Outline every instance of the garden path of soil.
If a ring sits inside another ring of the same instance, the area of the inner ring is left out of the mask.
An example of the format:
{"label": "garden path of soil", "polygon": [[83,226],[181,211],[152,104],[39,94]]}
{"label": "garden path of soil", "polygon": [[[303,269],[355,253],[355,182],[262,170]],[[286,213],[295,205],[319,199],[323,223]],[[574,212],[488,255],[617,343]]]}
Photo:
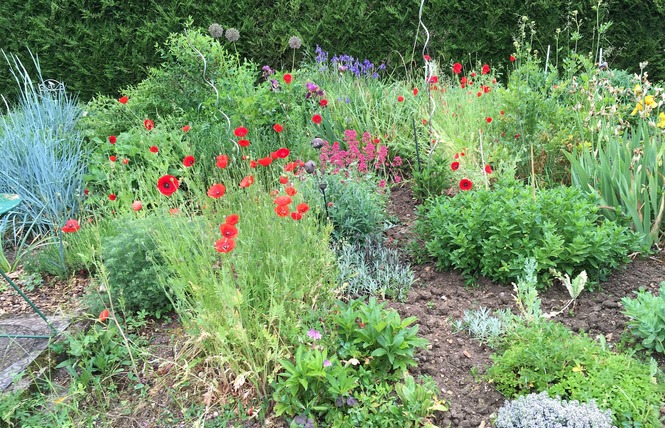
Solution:
{"label": "garden path of soil", "polygon": [[[448,412],[442,413],[437,421],[437,426],[458,428],[477,427],[491,427],[490,418],[504,403],[506,399],[481,377],[490,365],[492,350],[463,332],[453,332],[452,321],[462,318],[465,310],[476,309],[481,306],[492,310],[513,307],[513,291],[511,286],[494,284],[490,281],[481,279],[477,287],[465,287],[463,276],[454,272],[437,272],[432,264],[414,265],[412,267],[417,279],[405,302],[389,303],[403,316],[417,316],[420,335],[430,341],[431,347],[418,354],[419,364],[415,372],[431,376],[435,380],[450,408]],[[665,254],[661,253],[654,257],[639,259],[617,272],[601,285],[601,291],[584,292],[578,297],[573,314],[567,312],[554,318],[575,331],[583,330],[593,337],[603,334],[611,345],[620,341],[628,319],[622,314],[621,299],[641,287],[656,293],[661,281],[665,281]],[[416,217],[416,202],[407,186],[392,190],[388,209],[390,214],[400,219],[399,224],[387,232],[390,244],[403,249],[415,238],[411,228]],[[569,300],[568,293],[563,285],[555,285],[541,295],[543,312],[558,310]],[[662,359],[659,366],[664,367]]]}

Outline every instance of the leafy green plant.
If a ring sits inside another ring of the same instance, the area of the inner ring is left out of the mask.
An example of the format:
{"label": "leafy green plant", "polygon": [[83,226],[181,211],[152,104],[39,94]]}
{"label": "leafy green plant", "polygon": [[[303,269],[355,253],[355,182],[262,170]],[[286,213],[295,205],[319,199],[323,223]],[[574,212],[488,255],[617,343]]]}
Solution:
{"label": "leafy green plant", "polygon": [[120,382],[127,377],[139,382],[132,370],[134,364],[130,354],[131,350],[123,340],[122,333],[115,321],[108,320],[106,325],[103,321],[97,320],[88,330],[71,335],[67,335],[63,342],[57,342],[50,347],[58,353],[64,353],[67,358],[56,367],[66,369],[75,381],[74,385],[81,385],[84,389],[90,387],[105,388]]}
{"label": "leafy green plant", "polygon": [[546,391],[552,396],[557,395],[566,400],[588,401],[594,399],[600,408],[611,410],[614,423],[618,426],[660,426],[660,409],[664,387],[662,381],[657,379],[655,363],[645,364],[625,354],[615,354],[584,334],[575,335],[562,324],[540,319],[535,323],[517,325],[507,331],[501,342],[501,352],[492,356],[493,364],[487,371],[487,376],[501,393],[509,397],[517,395]]}
{"label": "leafy green plant", "polygon": [[413,185],[412,189],[414,196],[423,200],[428,198],[443,195],[446,190],[450,188],[453,183],[451,175],[450,164],[441,158],[435,157],[420,169],[415,165],[411,171]]}
{"label": "leafy green plant", "polygon": [[644,348],[661,353],[665,353],[665,282],[661,282],[659,297],[642,289],[639,290],[634,298],[624,297],[622,301],[624,312],[630,319],[628,327],[633,335],[640,339],[639,345]]}
{"label": "leafy green plant", "polygon": [[654,244],[660,242],[665,212],[665,164],[663,160],[663,133],[650,125],[646,120],[640,120],[636,127],[627,130],[620,136],[606,135],[607,141],[600,141],[598,145],[590,150],[586,149],[576,150],[572,153],[566,153],[566,157],[570,161],[573,183],[583,191],[592,193],[598,196],[602,205],[608,207],[603,212],[609,219],[617,218],[616,210],[627,215],[646,248],[650,248]]}
{"label": "leafy green plant", "polygon": [[363,244],[352,244],[342,243],[337,251],[338,256],[339,280],[348,296],[357,297],[367,295],[404,299],[414,281],[414,274],[409,265],[400,260],[400,255],[397,250],[384,247],[380,240],[369,239]]}
{"label": "leafy green plant", "polygon": [[123,218],[118,220],[120,226],[116,235],[107,238],[102,241],[103,262],[108,273],[110,290],[116,304],[121,303],[121,307],[131,313],[144,310],[159,317],[171,308],[171,300],[159,280],[159,276],[168,267],[158,248],[158,244],[152,234],[156,224],[160,222],[167,224],[171,227],[180,227],[185,223],[174,219],[150,216],[144,218],[129,220]]}
{"label": "leafy green plant", "polygon": [[430,200],[420,207],[416,231],[424,243],[420,252],[435,260],[438,268],[459,270],[469,278],[482,275],[500,282],[515,280],[522,271],[526,258],[533,258],[537,266],[536,273],[542,286],[550,283],[550,267],[573,276],[586,269],[591,284],[605,278],[610,272],[629,260],[627,255],[637,248],[635,234],[617,222],[602,219],[595,198],[585,195],[573,188],[556,188],[537,191],[535,198],[530,189],[522,187],[501,187],[491,190],[459,193],[454,198],[442,197]]}
{"label": "leafy green plant", "polygon": [[337,327],[339,339],[338,353],[343,359],[354,358],[372,357],[370,368],[386,375],[398,375],[416,364],[414,357],[415,349],[427,346],[428,340],[417,337],[418,326],[409,326],[416,321],[416,317],[409,317],[402,320],[397,312],[392,309],[385,310],[385,303],[378,303],[375,297],[370,297],[367,303],[361,300],[353,300],[348,303],[338,302],[339,312],[333,317],[333,321]]}

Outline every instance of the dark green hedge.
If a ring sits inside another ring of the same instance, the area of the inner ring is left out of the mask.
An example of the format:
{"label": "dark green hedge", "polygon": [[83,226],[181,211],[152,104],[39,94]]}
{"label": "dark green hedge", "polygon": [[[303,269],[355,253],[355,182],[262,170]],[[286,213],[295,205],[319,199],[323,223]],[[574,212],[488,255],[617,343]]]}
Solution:
{"label": "dark green hedge", "polygon": [[[0,48],[27,57],[26,46],[39,55],[45,77],[65,81],[70,89],[87,99],[98,93],[116,94],[119,88],[139,81],[145,76],[147,67],[160,63],[155,45],[164,41],[168,33],[181,31],[190,15],[194,25],[207,28],[210,23],[219,22],[224,28],[235,27],[242,33],[237,48],[241,55],[275,67],[290,64],[292,52],[286,43],[291,35],[299,35],[304,43],[297,59],[318,44],[331,53],[345,53],[375,62],[386,59],[390,66],[400,67],[400,54],[410,58],[416,33],[419,0],[386,1],[378,0],[239,0],[235,1],[163,0],[65,0],[47,1],[3,0],[0,4]],[[565,31],[568,11],[578,8],[582,22],[580,51],[589,50],[597,15],[588,0],[427,0],[423,19],[431,33],[430,54],[445,61],[484,61],[496,66],[506,63],[506,58],[515,50],[512,44],[519,16],[526,15],[537,22],[534,48],[544,52],[548,43],[553,45],[556,28],[564,30],[559,44],[565,48],[568,44]],[[608,44],[617,48],[609,63],[612,67],[638,70],[638,62],[648,60],[651,78],[665,80],[665,25],[665,0],[606,0],[608,11],[604,19],[614,21],[607,35]],[[0,67],[0,93],[11,94],[16,86],[5,67]],[[419,37],[417,52],[421,49],[424,38]]]}

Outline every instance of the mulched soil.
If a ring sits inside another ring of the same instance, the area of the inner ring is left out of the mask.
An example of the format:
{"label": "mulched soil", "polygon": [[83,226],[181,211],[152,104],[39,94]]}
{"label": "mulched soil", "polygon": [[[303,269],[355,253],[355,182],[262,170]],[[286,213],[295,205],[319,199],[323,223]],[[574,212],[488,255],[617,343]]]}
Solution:
{"label": "mulched soil", "polygon": [[[481,377],[491,364],[492,350],[464,333],[453,331],[452,321],[463,318],[463,311],[483,307],[494,310],[514,307],[513,289],[509,286],[495,284],[488,280],[480,279],[477,287],[465,287],[463,276],[454,272],[437,272],[432,264],[412,265],[417,279],[405,302],[390,303],[402,316],[418,316],[421,336],[431,341],[430,348],[419,353],[418,373],[432,376],[451,408],[440,416],[438,425],[464,428],[469,427],[489,427],[492,416],[507,400]],[[624,333],[628,319],[622,314],[621,299],[641,287],[653,292],[658,290],[660,282],[665,280],[665,252],[653,257],[638,259],[613,275],[594,292],[583,292],[578,298],[573,311],[566,311],[554,318],[575,331],[583,330],[593,337],[602,334],[610,344],[616,344]],[[414,238],[412,230],[417,202],[413,197],[408,186],[392,190],[389,212],[400,220],[400,224],[388,231],[388,237],[394,246],[403,248]],[[556,285],[540,295],[544,312],[557,311],[570,299],[564,285]],[[661,358],[661,367],[665,367]]]}

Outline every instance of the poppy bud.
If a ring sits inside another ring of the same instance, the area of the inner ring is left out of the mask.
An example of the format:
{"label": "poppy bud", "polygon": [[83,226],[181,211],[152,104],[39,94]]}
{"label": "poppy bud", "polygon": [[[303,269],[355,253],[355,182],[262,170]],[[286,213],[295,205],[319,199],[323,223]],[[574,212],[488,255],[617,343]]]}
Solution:
{"label": "poppy bud", "polygon": [[307,173],[311,174],[315,172],[316,170],[316,165],[314,161],[310,160],[305,163],[304,168],[305,169]]}

